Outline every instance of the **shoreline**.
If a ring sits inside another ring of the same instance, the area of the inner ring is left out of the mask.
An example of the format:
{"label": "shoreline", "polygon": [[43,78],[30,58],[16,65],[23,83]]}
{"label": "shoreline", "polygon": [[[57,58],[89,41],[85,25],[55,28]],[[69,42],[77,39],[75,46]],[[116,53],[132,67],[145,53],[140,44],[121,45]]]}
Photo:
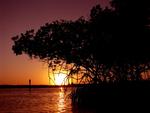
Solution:
{"label": "shoreline", "polygon": [[51,88],[64,87],[73,87],[82,86],[80,85],[75,84],[73,85],[0,85],[0,89],[5,88]]}
{"label": "shoreline", "polygon": [[110,82],[111,83],[104,82],[100,84],[78,84],[62,85],[0,85],[0,88],[50,88],[65,87],[97,87],[106,88],[107,90],[108,86],[110,88],[118,88],[116,87],[121,88],[150,88],[150,80],[143,80],[139,81],[127,81],[113,82],[114,83]]}

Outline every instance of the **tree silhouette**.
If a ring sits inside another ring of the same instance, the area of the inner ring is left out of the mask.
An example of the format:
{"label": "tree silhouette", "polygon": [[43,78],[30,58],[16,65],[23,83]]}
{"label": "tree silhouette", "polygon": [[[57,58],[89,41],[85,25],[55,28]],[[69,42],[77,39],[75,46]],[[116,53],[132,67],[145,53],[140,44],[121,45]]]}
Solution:
{"label": "tree silhouette", "polygon": [[[135,68],[136,78],[137,79],[141,78],[140,77],[140,73],[144,70],[145,67],[149,67],[149,59],[150,57],[148,52],[150,49],[150,47],[148,43],[150,33],[149,29],[149,25],[150,7],[150,2],[147,0],[139,1],[141,0],[131,0],[133,1],[127,0],[114,0],[111,2],[113,7],[115,7],[115,10],[118,15],[118,21],[115,28],[117,32],[115,35],[114,43],[115,44],[117,49],[118,47],[122,50],[116,49],[119,57],[119,59],[125,62],[121,62],[124,64],[128,64],[130,66],[126,66],[130,68]],[[144,65],[146,66],[141,66]]]}
{"label": "tree silhouette", "polygon": [[[73,63],[75,68],[71,69],[69,76],[73,73],[77,73],[83,69],[85,70],[83,75],[80,79],[88,79],[89,83],[98,84],[103,81],[130,80],[137,80],[141,79],[140,73],[144,71],[150,69],[150,58],[149,54],[150,46],[148,42],[148,37],[150,36],[149,29],[149,22],[150,10],[148,0],[139,1],[137,0],[128,1],[130,0],[112,0],[111,3],[112,7],[103,9],[98,5],[92,8],[91,11],[90,17],[87,21],[82,17],[75,21],[67,21],[65,20],[55,21],[51,23],[48,23],[43,26],[36,32],[33,30],[26,31],[26,32],[12,38],[14,42],[12,49],[16,55],[27,54],[31,58],[37,58],[43,61],[48,61],[49,68],[60,63],[58,61],[62,60],[69,64]],[[54,65],[51,65],[50,61],[54,61]]]}

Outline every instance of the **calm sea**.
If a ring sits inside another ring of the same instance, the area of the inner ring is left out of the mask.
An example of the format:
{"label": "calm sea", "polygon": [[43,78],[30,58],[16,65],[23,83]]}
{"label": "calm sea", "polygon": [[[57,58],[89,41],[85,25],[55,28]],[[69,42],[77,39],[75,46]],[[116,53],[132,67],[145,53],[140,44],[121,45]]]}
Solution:
{"label": "calm sea", "polygon": [[11,88],[9,89],[0,89],[0,113],[74,113],[72,112],[76,113],[72,109],[71,101],[69,97],[68,99],[68,95],[70,91],[70,90],[65,91],[61,88],[35,88],[31,89],[31,93],[28,88]]}
{"label": "calm sea", "polygon": [[90,111],[86,109],[79,109],[78,107],[72,106],[71,101],[71,100],[68,95],[71,91],[72,90],[71,88],[67,88],[67,90],[59,87],[55,88],[32,88],[30,92],[28,88],[7,88],[1,89],[0,87],[0,113],[96,113],[92,110],[93,111]]}

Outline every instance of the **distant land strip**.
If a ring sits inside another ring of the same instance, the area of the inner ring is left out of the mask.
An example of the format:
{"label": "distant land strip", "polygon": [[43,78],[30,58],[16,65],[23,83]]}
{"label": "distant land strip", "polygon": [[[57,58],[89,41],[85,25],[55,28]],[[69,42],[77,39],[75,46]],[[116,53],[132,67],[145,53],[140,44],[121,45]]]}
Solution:
{"label": "distant land strip", "polygon": [[0,88],[49,88],[62,87],[72,87],[81,86],[76,84],[75,84],[73,85],[30,85],[32,86],[28,85],[0,85]]}

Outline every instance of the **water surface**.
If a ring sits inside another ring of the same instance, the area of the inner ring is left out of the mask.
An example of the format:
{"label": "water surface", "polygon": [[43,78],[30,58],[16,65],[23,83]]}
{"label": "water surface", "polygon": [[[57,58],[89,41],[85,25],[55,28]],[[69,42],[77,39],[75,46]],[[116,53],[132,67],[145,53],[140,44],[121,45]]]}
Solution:
{"label": "water surface", "polygon": [[70,97],[69,99],[67,95],[68,95],[69,91],[65,91],[61,88],[35,88],[31,89],[31,93],[28,88],[8,88],[4,89],[0,89],[0,113],[71,113],[73,112],[72,109]]}

